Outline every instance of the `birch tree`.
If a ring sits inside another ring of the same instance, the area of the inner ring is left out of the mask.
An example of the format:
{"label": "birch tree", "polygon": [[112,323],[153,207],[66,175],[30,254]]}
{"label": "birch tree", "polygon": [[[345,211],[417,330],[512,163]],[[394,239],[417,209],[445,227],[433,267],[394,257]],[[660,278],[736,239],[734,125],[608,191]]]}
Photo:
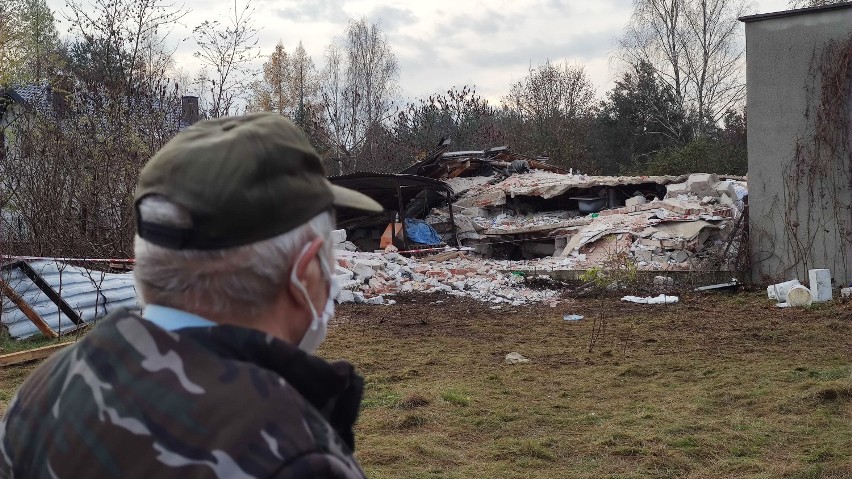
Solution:
{"label": "birch tree", "polygon": [[341,45],[330,45],[326,52],[326,62],[320,94],[323,102],[329,139],[333,144],[331,149],[336,157],[339,171],[356,171],[360,158],[378,157],[378,138],[384,134],[385,123],[391,118],[398,87],[399,68],[396,58],[385,36],[376,23],[368,23],[364,18],[350,21]]}

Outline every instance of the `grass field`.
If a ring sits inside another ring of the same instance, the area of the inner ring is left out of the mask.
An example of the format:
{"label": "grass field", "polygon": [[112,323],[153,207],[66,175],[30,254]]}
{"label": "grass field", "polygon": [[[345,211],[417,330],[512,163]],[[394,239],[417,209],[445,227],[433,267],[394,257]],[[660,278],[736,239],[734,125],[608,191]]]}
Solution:
{"label": "grass field", "polygon": [[[614,299],[569,300],[554,308],[543,306],[493,309],[491,304],[427,295],[401,298],[396,307],[348,306],[339,308],[336,323],[319,354],[331,359],[344,358],[354,362],[368,382],[357,432],[357,456],[370,478],[637,478],[641,477],[734,478],[852,478],[852,304],[833,304],[799,311],[778,309],[758,294],[730,296],[685,297],[680,304],[665,306],[630,305]],[[0,370],[0,411],[33,365]],[[504,356],[515,351],[530,359],[528,364],[506,365]],[[586,319],[574,323],[561,320],[565,313],[582,314]]]}
{"label": "grass field", "polygon": [[[351,359],[363,372],[369,384],[357,433],[358,458],[371,478],[459,478],[482,477],[520,478],[687,477],[844,478],[852,475],[852,305],[833,305],[802,311],[780,310],[758,295],[686,297],[681,304],[666,307],[629,305],[613,300],[580,300],[553,308],[545,306],[493,309],[487,304],[451,299],[434,305],[435,297],[421,296],[389,308],[353,306],[340,309],[339,322],[321,352],[325,357]],[[517,351],[531,360],[526,364],[506,365],[504,356]],[[583,322],[563,322],[565,312],[585,315]]]}

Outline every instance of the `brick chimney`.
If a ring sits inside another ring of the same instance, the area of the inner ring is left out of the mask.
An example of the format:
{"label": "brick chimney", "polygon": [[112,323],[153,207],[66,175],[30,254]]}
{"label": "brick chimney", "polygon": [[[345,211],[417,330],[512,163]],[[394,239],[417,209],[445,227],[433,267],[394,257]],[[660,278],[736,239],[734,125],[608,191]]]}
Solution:
{"label": "brick chimney", "polygon": [[185,125],[189,125],[193,124],[199,120],[199,98],[196,96],[182,96],[181,99],[182,103],[181,118],[181,123]]}

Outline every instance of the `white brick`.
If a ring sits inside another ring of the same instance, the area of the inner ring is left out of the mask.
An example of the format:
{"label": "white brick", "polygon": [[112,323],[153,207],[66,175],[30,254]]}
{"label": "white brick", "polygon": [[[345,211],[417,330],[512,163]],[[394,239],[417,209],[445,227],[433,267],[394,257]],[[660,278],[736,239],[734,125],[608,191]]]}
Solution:
{"label": "white brick", "polygon": [[365,264],[358,263],[354,266],[353,271],[356,276],[363,279],[369,279],[375,274],[375,270],[371,267]]}
{"label": "white brick", "polygon": [[341,229],[342,230],[335,230],[331,232],[331,236],[332,244],[340,244],[344,243],[347,239],[347,234],[345,230]]}
{"label": "white brick", "polygon": [[375,305],[380,305],[385,303],[384,297],[380,295],[381,296],[377,296],[370,298],[366,299],[365,302],[366,304]]}
{"label": "white brick", "polygon": [[341,290],[337,298],[337,302],[342,304],[345,303],[351,303],[355,302],[355,294],[351,291],[345,290]]}

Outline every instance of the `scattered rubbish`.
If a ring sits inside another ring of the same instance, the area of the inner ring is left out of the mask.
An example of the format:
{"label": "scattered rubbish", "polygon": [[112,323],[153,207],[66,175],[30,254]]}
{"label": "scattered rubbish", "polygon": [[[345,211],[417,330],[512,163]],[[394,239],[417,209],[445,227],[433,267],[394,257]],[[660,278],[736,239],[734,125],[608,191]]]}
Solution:
{"label": "scattered rubbish", "polygon": [[734,292],[740,289],[741,283],[733,278],[731,282],[723,283],[695,288],[694,291],[699,292]]}
{"label": "scattered rubbish", "polygon": [[646,297],[626,296],[621,298],[622,301],[625,301],[640,304],[673,304],[679,302],[679,296],[671,296],[662,294],[656,297]]}
{"label": "scattered rubbish", "polygon": [[513,352],[506,355],[505,360],[506,364],[514,364],[529,363],[530,361],[529,359],[516,352]]}
{"label": "scattered rubbish", "polygon": [[798,285],[791,288],[790,289],[787,296],[787,304],[791,307],[799,307],[810,306],[813,302],[812,292],[806,287],[802,285]]}
{"label": "scattered rubbish", "polygon": [[841,298],[848,299],[852,298],[852,287],[843,287],[845,288],[841,288],[840,292]]}
{"label": "scattered rubbish", "polygon": [[575,314],[567,314],[563,316],[563,320],[568,321],[579,321],[584,319],[584,316]]}
{"label": "scattered rubbish", "polygon": [[813,269],[809,271],[809,284],[813,302],[827,302],[832,300],[833,295],[830,270],[826,269]]}
{"label": "scattered rubbish", "polygon": [[661,276],[656,276],[653,281],[655,286],[660,286],[669,287],[673,286],[675,280],[671,277]]}
{"label": "scattered rubbish", "polygon": [[793,287],[801,284],[797,279],[786,281],[786,282],[770,285],[767,289],[767,294],[769,299],[775,300],[780,303],[786,303],[789,290]]}

